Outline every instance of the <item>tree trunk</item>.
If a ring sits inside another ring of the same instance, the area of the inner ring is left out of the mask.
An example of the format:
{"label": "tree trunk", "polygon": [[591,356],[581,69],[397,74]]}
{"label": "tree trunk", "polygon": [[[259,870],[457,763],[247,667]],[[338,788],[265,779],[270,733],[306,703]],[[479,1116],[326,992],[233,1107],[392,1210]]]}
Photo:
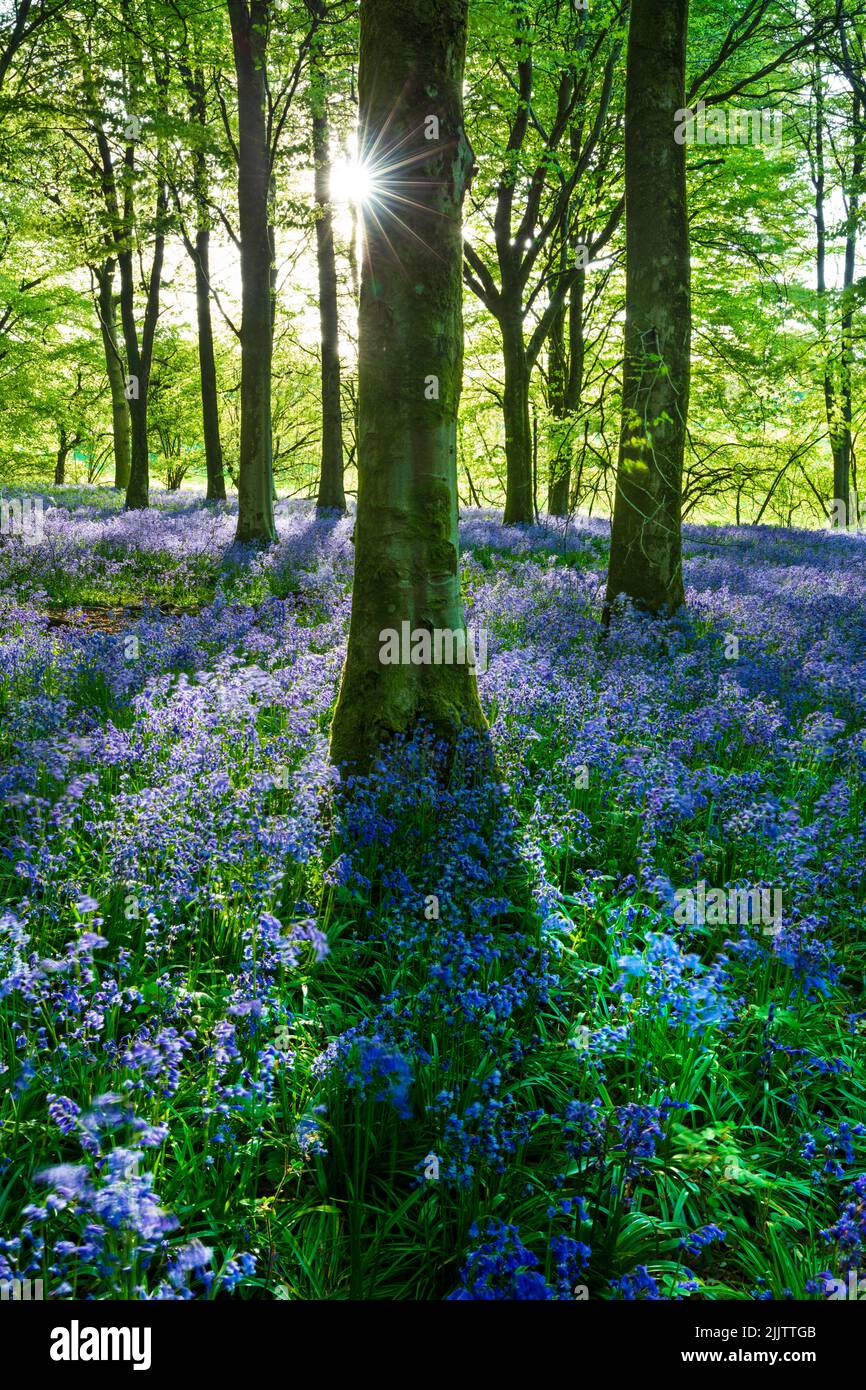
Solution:
{"label": "tree trunk", "polygon": [[503,410],[506,450],[506,500],[503,519],[506,524],[530,524],[534,521],[532,459],[532,435],[529,404],[529,392],[531,372],[524,338],[522,309],[519,304],[506,308],[500,321],[504,362],[504,383]]}
{"label": "tree trunk", "polygon": [[319,509],[345,511],[343,447],[337,282],[330,189],[329,123],[324,91],[316,92],[312,124],[315,171],[316,230],[321,338],[321,380],[322,436],[321,468],[317,505]]}
{"label": "tree trunk", "polygon": [[65,426],[59,425],[59,441],[55,464],[54,485],[59,486],[65,484],[65,472],[66,462],[70,449],[70,444]]}
{"label": "tree trunk", "polygon": [[[383,633],[394,632],[466,634],[458,564],[457,419],[463,361],[461,210],[474,159],[464,132],[462,94],[468,0],[366,0],[361,9],[360,112],[362,157],[386,159],[389,148],[399,150],[408,183],[405,191],[397,175],[392,186],[394,199],[367,215],[359,323],[359,477],[355,573],[348,652],[333,726],[331,749],[334,763],[368,769],[383,741],[424,721],[450,740],[461,727],[484,728],[472,664],[381,662]],[[434,116],[439,120],[438,137],[426,138]]]}
{"label": "tree trunk", "polygon": [[220,432],[218,397],[211,308],[209,255],[210,229],[205,225],[200,225],[197,232],[195,264],[198,337],[202,414],[207,480],[206,501],[225,501],[226,493]]}
{"label": "tree trunk", "polygon": [[864,148],[863,139],[866,129],[861,121],[861,108],[858,96],[853,97],[853,113],[854,149],[849,187],[843,282],[841,301],[840,379],[839,386],[840,408],[840,428],[837,455],[834,459],[836,497],[845,499],[848,525],[856,527],[859,521],[856,506],[852,507],[851,486],[853,450],[852,368],[854,357],[854,291],[860,199],[859,195],[864,163]]}
{"label": "tree trunk", "polygon": [[550,452],[548,468],[548,513],[553,516],[567,516],[570,485],[570,455],[567,434],[567,413],[565,401],[567,364],[565,341],[568,311],[564,304],[552,326],[548,347],[549,400],[551,421],[549,438]]}
{"label": "tree trunk", "polygon": [[126,250],[119,254],[121,282],[121,305],[128,372],[128,404],[131,428],[130,470],[125,499],[125,507],[131,510],[148,508],[149,502],[149,459],[147,409],[149,382],[149,371],[145,373],[134,318],[134,274],[132,251]]}
{"label": "tree trunk", "polygon": [[[218,396],[212,320],[210,277],[210,212],[208,206],[208,178],[207,157],[204,148],[198,148],[194,156],[193,173],[197,228],[194,258],[202,416],[207,482],[206,501],[225,501],[226,492],[220,431]],[[204,72],[198,67],[193,73],[187,66],[185,70],[191,101],[192,117],[205,133],[207,113]]]}
{"label": "tree trunk", "polygon": [[824,148],[824,99],[821,67],[819,58],[813,71],[813,92],[815,103],[815,160],[814,167],[816,242],[816,287],[818,324],[824,355],[823,389],[833,469],[833,502],[841,502],[843,509],[842,526],[847,526],[849,502],[849,470],[841,418],[841,409],[837,403],[827,318],[825,183],[826,179]]}
{"label": "tree trunk", "polygon": [[606,617],[621,594],[651,613],[676,610],[684,600],[681,552],[681,494],[689,391],[691,318],[685,146],[674,140],[675,114],[684,108],[688,0],[633,0],[629,34],[626,83],[625,159],[627,272],[622,425],[605,608]]}
{"label": "tree trunk", "polygon": [[114,463],[114,488],[123,491],[128,485],[130,473],[130,415],[124,387],[125,383],[124,365],[117,338],[116,303],[114,292],[114,258],[109,258],[96,272],[100,326],[112,404],[112,428]]}
{"label": "tree trunk", "polygon": [[269,225],[270,156],[266,120],[266,83],[265,64],[272,0],[228,0],[238,95],[239,159],[238,198],[241,249],[242,317],[241,410],[237,541],[242,542],[270,542],[276,538],[273,505],[271,422],[271,387],[273,299],[271,275],[272,253]]}
{"label": "tree trunk", "polygon": [[[568,516],[570,508],[572,445],[571,435],[582,392],[584,358],[583,309],[585,286],[585,272],[581,269],[570,287],[569,300],[555,320],[551,335],[549,352],[550,400],[553,422],[548,488],[548,513],[559,518]],[[566,326],[568,330],[568,352],[565,345]]]}
{"label": "tree trunk", "polygon": [[129,409],[131,425],[131,468],[125,503],[128,510],[145,509],[149,504],[149,450],[147,408],[147,394],[129,400]]}
{"label": "tree trunk", "polygon": [[156,218],[156,236],[140,345],[134,315],[134,260],[129,238],[118,256],[121,285],[121,313],[128,370],[128,400],[131,428],[131,466],[125,501],[126,510],[145,509],[149,504],[148,400],[154,338],[159,311],[159,300],[164,251],[164,235],[163,224],[166,207],[165,188],[161,187],[158,192]]}

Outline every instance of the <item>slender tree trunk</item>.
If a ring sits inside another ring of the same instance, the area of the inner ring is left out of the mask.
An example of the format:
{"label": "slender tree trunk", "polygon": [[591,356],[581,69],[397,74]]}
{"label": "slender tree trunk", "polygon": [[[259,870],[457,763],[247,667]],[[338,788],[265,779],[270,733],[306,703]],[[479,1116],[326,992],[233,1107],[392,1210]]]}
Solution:
{"label": "slender tree trunk", "polygon": [[835,496],[845,498],[848,523],[856,527],[859,517],[848,513],[851,508],[851,478],[853,459],[852,367],[854,354],[854,291],[858,225],[860,205],[859,193],[864,164],[864,137],[866,128],[861,120],[861,105],[856,95],[853,100],[854,151],[849,186],[842,297],[839,394],[840,400],[840,423],[838,457],[834,460],[835,470]]}
{"label": "slender tree trunk", "polygon": [[506,500],[504,512],[504,524],[531,524],[534,520],[532,460],[532,435],[529,402],[531,371],[524,338],[522,309],[519,303],[506,305],[500,322],[504,363],[503,413],[506,451]]}
{"label": "slender tree trunk", "polygon": [[134,301],[134,263],[130,232],[118,256],[121,286],[121,313],[128,370],[128,400],[131,425],[131,466],[125,501],[126,508],[131,510],[148,508],[149,503],[148,402],[154,337],[159,313],[159,301],[165,242],[164,223],[166,208],[165,187],[160,187],[157,198],[155,242],[140,344],[135,320]]}
{"label": "slender tree trunk", "polygon": [[207,479],[206,501],[225,501],[226,495],[219,417],[219,409],[211,307],[209,251],[210,233],[207,224],[199,226],[196,237],[195,271],[202,417]]}
{"label": "slender tree trunk", "polygon": [[[198,339],[203,431],[207,482],[206,501],[225,501],[226,495],[219,417],[219,407],[213,334],[210,277],[210,212],[208,206],[208,178],[207,157],[203,147],[195,151],[193,175],[197,228],[193,260],[195,269]],[[204,132],[206,128],[206,94],[204,73],[198,67],[194,72],[187,66],[185,72],[192,110],[192,117]]]}
{"label": "slender tree trunk", "polygon": [[621,594],[651,613],[676,610],[684,600],[681,552],[681,495],[690,377],[691,305],[685,145],[674,140],[675,114],[684,108],[688,0],[632,0],[626,81],[625,160],[627,273],[622,425],[605,608],[606,617]]}
{"label": "slender tree trunk", "polygon": [[112,429],[114,464],[114,488],[125,491],[129,481],[131,461],[130,454],[130,415],[124,387],[125,381],[124,365],[117,336],[116,303],[114,292],[114,279],[115,261],[110,257],[96,272],[100,326],[112,404]]}
{"label": "slender tree trunk", "polygon": [[271,382],[273,325],[272,250],[269,222],[270,155],[266,121],[266,50],[272,0],[228,0],[238,92],[239,161],[238,196],[241,249],[242,317],[241,413],[237,540],[241,542],[269,542],[276,538],[273,503],[271,420]]}
{"label": "slender tree trunk", "polygon": [[348,257],[353,300],[357,307],[360,292],[357,247],[358,239],[358,215],[357,206],[353,203],[350,210],[350,235],[348,249]]}
{"label": "slender tree trunk", "polygon": [[54,483],[56,487],[65,484],[65,474],[66,462],[70,449],[69,439],[65,426],[61,424],[59,428],[59,441],[55,464]]}
{"label": "slender tree trunk", "polygon": [[[571,281],[568,297],[556,319],[551,339],[551,412],[554,418],[553,447],[549,473],[548,510],[552,516],[567,517],[570,510],[572,462],[572,433],[582,393],[585,354],[584,331],[584,303],[586,276],[582,265],[578,265],[576,278]],[[573,244],[569,232],[571,205],[571,200],[564,208],[560,230],[561,246],[561,275],[569,272],[569,251],[577,252],[576,236]],[[570,132],[570,153],[574,163],[580,159],[581,131],[573,125]],[[566,324],[568,335],[566,352]]]}
{"label": "slender tree trunk", "polygon": [[813,71],[813,90],[815,102],[815,163],[814,170],[816,237],[816,286],[818,323],[824,355],[823,388],[827,423],[833,470],[833,501],[841,502],[844,510],[842,524],[847,525],[849,502],[849,468],[841,419],[842,413],[837,400],[827,316],[825,191],[826,179],[824,148],[824,105],[823,80],[819,59]]}
{"label": "slender tree trunk", "polygon": [[150,369],[140,349],[134,315],[134,269],[131,249],[119,253],[121,284],[121,308],[128,373],[128,404],[131,428],[130,472],[126,491],[125,506],[129,510],[146,509],[149,504],[148,400]]}
{"label": "slender tree trunk", "polygon": [[[463,126],[462,92],[468,0],[365,0],[361,10],[360,101],[362,156],[383,159],[391,147],[412,162],[405,177],[411,192],[407,200],[395,178],[394,201],[367,218],[359,323],[359,488],[356,533],[356,561],[348,652],[333,726],[331,750],[334,763],[369,768],[381,743],[423,720],[449,739],[462,727],[484,728],[472,665],[425,660],[422,635],[419,664],[383,663],[383,632],[436,633],[466,633],[459,573],[456,459],[458,410],[463,362],[461,209],[474,161]],[[432,116],[438,120],[438,132],[428,139]]]}
{"label": "slender tree trunk", "polygon": [[329,125],[324,91],[317,91],[312,121],[313,147],[315,167],[316,230],[321,340],[321,380],[322,436],[321,468],[317,504],[319,509],[345,511],[343,447],[337,282],[330,189],[330,172]]}
{"label": "slender tree trunk", "polygon": [[[551,516],[564,517],[569,514],[570,504],[572,460],[572,432],[582,392],[585,349],[583,323],[583,309],[585,286],[585,272],[581,269],[571,286],[568,301],[555,321],[550,340],[549,355],[551,410],[554,423],[552,432],[548,492],[548,511]],[[566,353],[566,327],[568,332],[568,349]]]}
{"label": "slender tree trunk", "polygon": [[131,468],[125,503],[126,508],[132,510],[148,508],[149,502],[149,447],[147,409],[147,394],[129,400],[129,409],[131,425]]}
{"label": "slender tree trunk", "polygon": [[567,516],[570,484],[570,456],[567,432],[566,385],[567,363],[565,340],[568,312],[564,304],[552,326],[548,347],[549,400],[551,423],[549,436],[548,491],[547,510],[551,516]]}

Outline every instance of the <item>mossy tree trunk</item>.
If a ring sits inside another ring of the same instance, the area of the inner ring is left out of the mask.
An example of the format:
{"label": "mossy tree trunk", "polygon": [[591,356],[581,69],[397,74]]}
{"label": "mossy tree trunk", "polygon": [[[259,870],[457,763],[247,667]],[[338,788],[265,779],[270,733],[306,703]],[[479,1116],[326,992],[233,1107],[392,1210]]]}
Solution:
{"label": "mossy tree trunk", "polygon": [[359,488],[356,531],[356,562],[348,652],[332,733],[332,758],[336,764],[367,770],[382,743],[424,721],[449,738],[462,727],[484,728],[473,668],[467,664],[383,665],[380,659],[384,629],[463,631],[465,622],[458,566],[456,450],[458,409],[463,362],[461,210],[474,159],[464,132],[462,94],[468,0],[364,0],[361,11],[360,106],[362,156],[375,166],[396,149],[403,168],[366,216],[359,327]]}
{"label": "mossy tree trunk", "polygon": [[241,250],[242,320],[241,411],[237,541],[267,543],[276,538],[273,504],[271,393],[273,306],[272,269],[273,254],[269,222],[271,168],[266,115],[266,55],[272,0],[228,0],[237,84],[239,149],[238,200]]}
{"label": "mossy tree trunk", "polygon": [[689,392],[691,319],[689,245],[686,191],[686,147],[674,140],[675,114],[684,107],[688,0],[632,0],[626,79],[625,163],[627,276],[622,425],[606,599],[607,616],[621,594],[651,613],[676,610],[684,599],[681,553],[681,492]]}

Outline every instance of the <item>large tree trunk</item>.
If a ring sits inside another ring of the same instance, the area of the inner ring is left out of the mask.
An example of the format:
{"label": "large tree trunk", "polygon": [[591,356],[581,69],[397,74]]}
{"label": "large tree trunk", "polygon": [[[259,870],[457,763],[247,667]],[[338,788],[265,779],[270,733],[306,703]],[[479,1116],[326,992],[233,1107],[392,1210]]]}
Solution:
{"label": "large tree trunk", "polygon": [[115,259],[109,258],[96,272],[100,326],[111,397],[115,489],[124,490],[128,485],[131,465],[130,444],[130,415],[124,387],[125,379],[124,365],[118,342],[114,288]]}
{"label": "large tree trunk", "polygon": [[329,125],[324,91],[317,91],[312,126],[315,173],[316,229],[321,339],[321,381],[322,437],[321,466],[317,504],[320,509],[345,511],[343,447],[337,282],[330,189],[330,172]]}
{"label": "large tree trunk", "polygon": [[681,492],[689,391],[691,321],[689,243],[686,197],[686,148],[674,140],[675,114],[684,108],[688,0],[633,0],[627,58],[625,147],[627,277],[622,426],[605,609],[607,616],[621,594],[651,613],[676,610],[684,600],[681,553]]}
{"label": "large tree trunk", "polygon": [[529,397],[531,373],[524,336],[522,308],[519,304],[507,307],[500,321],[504,366],[503,411],[506,453],[506,498],[503,521],[507,524],[531,524],[534,520],[533,477],[533,449]]}
{"label": "large tree trunk", "polygon": [[271,420],[271,389],[273,302],[271,271],[273,257],[269,227],[270,156],[266,120],[266,59],[268,27],[273,0],[228,0],[238,92],[239,160],[238,195],[241,249],[242,317],[241,413],[237,540],[241,542],[269,542],[276,538],[273,503]]}
{"label": "large tree trunk", "polygon": [[[466,632],[459,573],[456,458],[458,409],[463,363],[461,209],[473,162],[463,124],[462,92],[468,0],[364,0],[361,11],[360,104],[362,156],[383,159],[383,148],[400,150],[410,191],[407,198],[395,177],[394,200],[367,216],[359,327],[359,488],[356,533],[356,559],[348,653],[333,726],[331,750],[334,762],[368,769],[381,743],[424,720],[449,739],[462,727],[484,728],[471,664],[382,664],[382,635],[384,631]],[[430,115],[439,120],[439,139],[424,139]]]}

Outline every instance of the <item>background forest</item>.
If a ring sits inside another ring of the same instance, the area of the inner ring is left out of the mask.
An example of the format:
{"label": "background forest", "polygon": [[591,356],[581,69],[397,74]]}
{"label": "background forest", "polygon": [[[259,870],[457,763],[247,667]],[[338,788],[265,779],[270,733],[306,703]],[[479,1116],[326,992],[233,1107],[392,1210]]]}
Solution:
{"label": "background forest", "polygon": [[865,372],[866,4],[842,0],[0,0],[0,1294],[58,1300],[514,1300],[694,1303],[859,1298],[866,1287],[865,955],[866,585],[858,478]]}
{"label": "background forest", "polygon": [[[116,7],[19,4],[4,26],[2,64],[0,464],[3,482],[100,482],[128,486],[130,408],[147,409],[148,453],[154,480],[172,490],[222,472],[230,489],[238,480],[240,416],[240,286],[237,105],[229,10],[225,5],[132,4]],[[692,386],[683,501],[685,518],[816,525],[831,516],[833,451],[849,449],[854,486],[862,372],[862,278],[858,269],[865,81],[859,28],[840,26],[852,5],[697,1],[690,6],[687,97],[713,110],[761,113],[766,137],[731,144],[710,119],[703,142],[688,145],[693,324]],[[466,361],[459,434],[459,491],[464,505],[503,505],[508,432],[531,457],[535,509],[605,515],[612,507],[620,411],[624,273],[623,160],[625,4],[503,4],[473,3],[466,71],[466,119],[477,166],[466,205]],[[357,4],[279,4],[267,38],[268,217],[274,245],[273,469],[280,496],[317,496],[324,431],[351,496],[356,488],[358,208],[376,177],[357,160]],[[321,326],[332,365],[323,414],[320,359]],[[128,375],[137,376],[138,402],[123,397]]]}

